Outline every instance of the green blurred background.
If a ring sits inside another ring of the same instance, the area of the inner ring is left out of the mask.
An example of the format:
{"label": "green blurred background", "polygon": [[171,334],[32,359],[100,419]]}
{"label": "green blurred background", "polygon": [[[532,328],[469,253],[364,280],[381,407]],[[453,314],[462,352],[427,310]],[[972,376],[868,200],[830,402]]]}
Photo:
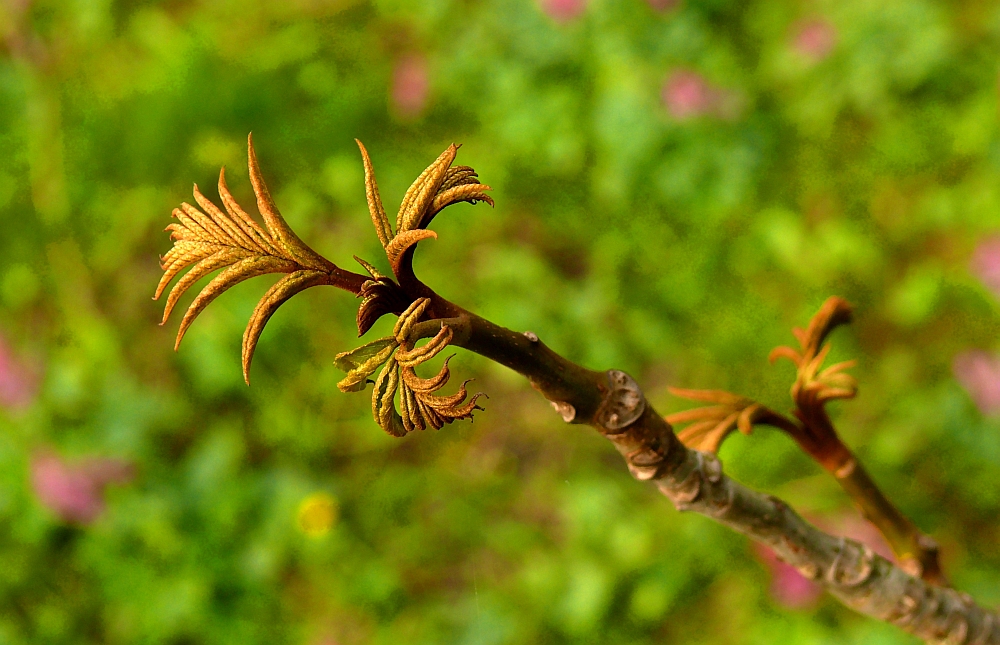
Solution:
{"label": "green blurred background", "polygon": [[[342,267],[356,254],[385,265],[366,210],[357,136],[370,150],[390,212],[414,177],[451,141],[494,189],[497,207],[456,205],[434,222],[441,239],[421,244],[416,271],[443,295],[505,326],[535,332],[554,349],[590,367],[627,369],[662,413],[686,408],[666,387],[726,388],[786,411],[793,369],[765,359],[832,294],[857,305],[857,323],[835,333],[833,359],[859,358],[860,397],[832,410],[842,433],[900,508],[942,543],[945,566],[956,585],[986,604],[1000,604],[1000,358],[1000,249],[999,6],[996,2],[720,0],[443,0],[355,2],[348,0],[0,0],[0,643],[299,643],[310,645],[369,643],[912,643],[914,639],[820,597],[742,537],[697,516],[679,514],[649,486],[634,482],[612,446],[587,427],[567,426],[520,377],[461,352],[451,365],[491,397],[475,420],[392,440],[372,422],[368,395],[337,392],[333,356],[356,346],[355,299],[334,289],[311,289],[282,307],[262,335],[249,389],[241,380],[239,357],[243,326],[272,277],[245,282],[211,305],[173,353],[179,314],[160,328],[161,303],[151,301],[172,208],[190,198],[193,180],[212,198],[222,164],[239,201],[251,205],[244,144],[250,130],[276,202],[303,239]],[[745,483],[775,493],[830,530],[871,535],[839,488],[785,437],[764,429],[731,439],[721,453],[729,472]]]}

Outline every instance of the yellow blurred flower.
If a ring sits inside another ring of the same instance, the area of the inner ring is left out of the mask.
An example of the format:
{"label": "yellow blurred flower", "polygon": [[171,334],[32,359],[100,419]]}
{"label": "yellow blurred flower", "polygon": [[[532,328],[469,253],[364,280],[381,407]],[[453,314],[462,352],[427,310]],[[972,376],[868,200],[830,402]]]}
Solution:
{"label": "yellow blurred flower", "polygon": [[336,498],[327,493],[318,492],[305,497],[299,505],[297,515],[297,526],[307,536],[316,538],[326,535],[335,524],[338,518],[338,504]]}

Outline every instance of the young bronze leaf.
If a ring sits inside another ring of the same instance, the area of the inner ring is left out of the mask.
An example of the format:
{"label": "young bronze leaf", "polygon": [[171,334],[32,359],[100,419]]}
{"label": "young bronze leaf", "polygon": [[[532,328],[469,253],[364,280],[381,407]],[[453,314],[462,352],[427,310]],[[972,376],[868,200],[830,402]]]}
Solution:
{"label": "young bronze leaf", "polygon": [[[257,242],[265,254],[285,257],[286,255],[272,233],[262,228],[235,200],[228,188],[225,177],[225,168],[221,168],[218,186],[218,190],[225,209],[232,221],[236,222],[245,233]],[[196,200],[203,204],[202,200],[210,205],[211,202],[196,192]],[[205,208],[210,214],[218,212],[218,208],[212,204],[212,209]]]}
{"label": "young bronze leaf", "polygon": [[335,359],[335,364],[338,368],[348,372],[347,376],[337,384],[339,389],[344,392],[363,390],[369,376],[374,373],[376,369],[388,360],[399,344],[393,337],[386,337],[371,342],[349,352],[338,354]]}
{"label": "young bronze leaf", "polygon": [[800,351],[784,346],[776,348],[770,354],[771,363],[780,358],[787,358],[797,367],[796,379],[791,388],[791,395],[796,404],[796,414],[806,425],[807,431],[816,439],[834,441],[834,431],[823,406],[827,401],[855,397],[857,390],[857,384],[854,378],[842,371],[855,365],[855,361],[845,361],[821,370],[830,349],[830,344],[823,344],[830,332],[839,325],[850,322],[852,315],[852,306],[840,297],[830,297],[822,306],[805,330],[797,328],[792,331],[800,343]]}
{"label": "young bronze leaf", "polygon": [[251,182],[256,198],[258,209],[272,235],[283,248],[287,255],[295,260],[301,266],[315,270],[333,273],[337,267],[318,254],[305,244],[290,228],[278,210],[270,195],[259,168],[252,140],[252,133],[248,138],[248,153],[250,176]]}
{"label": "young bronze leaf", "polygon": [[415,373],[414,368],[436,356],[453,339],[453,332],[447,325],[443,325],[436,335],[422,346],[416,347],[410,337],[414,326],[424,314],[430,303],[429,299],[423,298],[414,302],[400,317],[393,333],[401,345],[394,358],[401,372],[401,404],[404,425],[410,429],[429,426],[439,429],[444,425],[458,419],[471,418],[474,410],[482,408],[477,405],[478,398],[484,395],[480,392],[467,401],[468,394],[464,383],[454,395],[438,396],[434,394],[447,384],[450,374],[446,361],[437,375],[430,379],[422,379]]}
{"label": "young bronze leaf", "polygon": [[407,433],[417,430],[422,430],[426,428],[426,423],[423,417],[420,413],[419,406],[413,391],[405,387],[400,389],[400,415],[404,428]]}
{"label": "young bronze leaf", "polygon": [[[250,257],[239,249],[229,248],[224,248],[197,262],[175,285],[171,290],[166,301],[160,325],[165,323],[182,294],[185,292],[199,280],[216,270],[229,266],[239,261]],[[161,282],[162,286],[158,288],[156,296],[158,298],[167,282]],[[164,278],[173,277],[170,271],[164,274]]]}
{"label": "young bronze leaf", "polygon": [[682,431],[677,433],[678,437],[688,448],[710,452],[717,453],[726,437],[734,430],[738,413],[732,413],[726,417],[718,420],[714,419],[691,424]]}
{"label": "young bronze leaf", "polygon": [[355,260],[367,271],[372,278],[364,283],[358,296],[364,299],[359,307],[356,320],[360,338],[383,315],[393,312],[399,312],[412,302],[395,282],[390,278],[382,274],[372,265],[358,256],[354,256]]}
{"label": "young bronze leaf", "polygon": [[444,396],[434,396],[424,393],[417,393],[418,399],[422,401],[439,413],[452,419],[471,417],[471,412],[475,407],[476,399],[484,395],[481,393],[474,395],[470,401],[462,405],[468,395],[466,387],[468,380],[463,383],[455,394]]}
{"label": "young bronze leaf", "polygon": [[437,335],[422,346],[416,347],[416,346],[409,350],[402,349],[397,353],[396,358],[400,365],[406,367],[413,367],[429,360],[435,356],[449,344],[453,337],[453,332],[447,325],[443,325]]}
{"label": "young bronze leaf", "polygon": [[396,225],[397,235],[418,227],[427,209],[433,201],[458,150],[458,146],[451,144],[432,164],[422,172],[409,188],[403,198],[397,218]]}
{"label": "young bronze leaf", "polygon": [[469,166],[461,165],[450,167],[447,171],[439,189],[439,194],[449,189],[459,185],[470,184],[478,184],[478,175],[474,169]]}
{"label": "young bronze leaf", "polygon": [[451,357],[445,358],[445,360],[438,374],[430,379],[424,379],[418,376],[412,366],[407,366],[401,367],[401,377],[403,381],[409,389],[415,392],[426,393],[431,393],[440,389],[447,383],[450,377],[450,372],[448,365]]}
{"label": "young bronze leaf", "polygon": [[780,358],[784,358],[790,361],[797,366],[803,361],[802,354],[790,347],[786,346],[780,346],[773,349],[768,356],[769,363],[773,364]]}
{"label": "young bronze leaf", "polygon": [[[453,340],[453,331],[443,324],[435,336],[419,347],[411,336],[415,325],[420,322],[430,305],[428,297],[410,301],[400,285],[409,284],[414,280],[408,250],[422,240],[438,236],[424,228],[437,212],[453,203],[485,201],[492,205],[493,201],[486,193],[491,187],[479,183],[477,173],[469,166],[451,167],[459,146],[451,145],[413,182],[403,199],[397,217],[395,235],[385,215],[370,158],[364,146],[358,141],[365,170],[367,200],[374,227],[399,284],[378,272],[371,264],[355,257],[373,279],[362,282],[358,295],[363,298],[357,317],[359,335],[363,335],[379,317],[390,312],[400,313],[392,335],[399,347],[392,346],[384,339],[338,356],[338,365],[348,371],[348,376],[337,385],[343,390],[360,390],[379,364],[386,361],[375,384],[372,403],[375,420],[391,435],[400,436],[417,429],[438,428],[457,419],[469,418],[478,406],[479,393],[470,398],[464,383],[455,394],[440,397],[434,394],[447,384],[450,374],[446,361],[437,375],[429,380],[419,377],[413,368],[436,356]],[[393,403],[399,390],[399,414]]]}
{"label": "young bronze leaf", "polygon": [[249,372],[253,356],[259,337],[269,319],[280,306],[292,296],[310,287],[325,284],[330,284],[330,275],[324,272],[312,270],[297,270],[285,276],[269,289],[257,304],[249,321],[243,337],[242,352],[243,373],[245,381],[249,385]]}
{"label": "young bronze leaf", "polygon": [[669,387],[669,392],[675,396],[688,399],[708,402],[712,402],[733,407],[743,407],[749,399],[723,390],[709,390],[689,389]]}
{"label": "young bronze leaf", "polygon": [[372,221],[381,244],[385,248],[394,235],[380,197],[373,167],[368,152],[360,140],[355,139],[362,155],[365,174],[366,195]]}
{"label": "young bronze leaf", "polygon": [[175,344],[175,350],[178,348],[187,330],[195,319],[213,300],[230,287],[249,278],[270,273],[283,272],[287,270],[294,270],[294,265],[283,259],[267,256],[256,256],[242,259],[220,273],[205,286],[188,308],[181,322]]}
{"label": "young bronze leaf", "polygon": [[491,190],[491,186],[475,183],[477,184],[462,185],[440,192],[434,199],[428,212],[421,223],[421,226],[427,226],[436,214],[448,206],[460,202],[468,202],[474,204],[479,201],[487,202],[491,207],[495,205],[493,199],[483,191]]}
{"label": "young bronze leaf", "polygon": [[[451,144],[411,185],[404,196],[397,215],[395,235],[388,220],[379,194],[374,172],[369,155],[361,142],[357,140],[365,170],[367,199],[372,220],[379,240],[385,250],[399,284],[408,284],[414,280],[410,258],[406,251],[422,240],[437,235],[429,232],[422,232],[439,211],[451,204],[464,201],[473,203],[484,201],[493,206],[493,201],[484,191],[492,190],[489,186],[479,183],[477,173],[469,166],[451,167],[459,146]],[[361,305],[368,310],[363,317],[359,311],[359,328],[363,327],[362,320],[366,323],[393,309],[384,303]]]}
{"label": "young bronze leaf", "polygon": [[381,338],[370,342],[350,351],[337,354],[334,360],[335,366],[343,371],[348,372],[361,366],[371,358],[379,354],[388,347],[396,348],[399,345],[395,338],[390,336]]}
{"label": "young bronze leaf", "polygon": [[822,343],[833,329],[840,325],[850,323],[853,317],[853,307],[844,299],[834,296],[827,299],[813,318],[804,335],[806,341],[802,343],[804,352],[815,354]]}
{"label": "young bronze leaf", "polygon": [[858,505],[863,515],[877,526],[900,559],[910,567],[909,572],[936,584],[948,584],[938,561],[938,547],[935,541],[923,533],[890,502],[876,485],[851,451],[841,440],[825,408],[828,400],[853,398],[857,392],[857,381],[843,370],[855,366],[855,361],[844,361],[823,369],[823,364],[830,350],[830,343],[823,343],[834,328],[851,320],[853,307],[841,298],[831,297],[821,307],[805,330],[798,328],[792,330],[801,348],[779,347],[771,352],[770,359],[787,358],[797,367],[796,378],[791,388],[791,395],[795,404],[794,416],[800,421],[788,430],[802,448],[836,479]]}
{"label": "young bronze leaf", "polygon": [[366,271],[375,280],[387,277],[379,272],[377,268],[363,259],[355,255],[354,258]]}
{"label": "young bronze leaf", "polygon": [[736,429],[745,434],[750,434],[754,425],[770,425],[787,431],[796,427],[794,422],[780,414],[750,399],[720,390],[694,390],[674,388],[668,388],[671,393],[679,397],[713,403],[714,405],[691,409],[669,415],[664,418],[671,424],[690,423],[676,435],[687,447],[698,450],[717,452],[726,438]]}
{"label": "young bronze leaf", "polygon": [[394,407],[393,400],[399,384],[398,366],[391,357],[388,362],[383,368],[376,381],[372,398],[373,414],[376,422],[389,434],[396,437],[405,436],[406,430],[399,414]]}
{"label": "young bronze leaf", "polygon": [[165,323],[181,296],[201,279],[218,270],[222,271],[204,287],[188,308],[180,324],[175,344],[178,348],[187,330],[200,313],[217,297],[231,287],[250,278],[269,273],[288,274],[270,289],[257,306],[244,335],[243,350],[244,377],[248,380],[248,370],[257,340],[268,318],[288,297],[308,287],[324,284],[336,286],[358,294],[367,279],[363,276],[342,270],[305,245],[286,223],[272,200],[261,173],[253,145],[252,137],[248,137],[248,168],[259,211],[266,225],[262,227],[237,203],[226,185],[224,169],[220,172],[218,190],[225,209],[221,209],[204,196],[195,184],[193,194],[200,209],[185,202],[172,212],[176,222],[168,226],[174,246],[160,259],[164,273],[153,297],[158,299],[172,280],[186,268],[191,268],[174,286],[167,297],[161,324]]}
{"label": "young bronze leaf", "polygon": [[[229,192],[225,179],[225,169],[221,168],[218,184],[219,191],[228,215],[224,214],[217,206],[202,194],[196,183],[193,192],[197,203],[213,220],[232,232],[235,238],[242,240],[244,248],[264,255],[281,255],[270,240],[270,236],[236,203]],[[224,222],[228,219],[229,223]]]}
{"label": "young bronze leaf", "polygon": [[386,248],[386,254],[395,274],[399,277],[401,260],[405,251],[422,240],[429,238],[437,238],[437,233],[430,230],[418,229],[401,232],[395,236]]}
{"label": "young bronze leaf", "polygon": [[418,323],[423,315],[429,307],[430,303],[430,298],[418,298],[411,303],[399,316],[393,330],[393,334],[400,343],[407,342],[410,334],[414,325]]}
{"label": "young bronze leaf", "polygon": [[[402,436],[410,432],[431,427],[438,429],[457,419],[471,418],[473,411],[481,408],[476,404],[483,393],[478,393],[470,398],[464,382],[453,395],[439,396],[434,394],[448,383],[450,376],[447,359],[436,376],[426,379],[419,377],[413,368],[435,357],[453,338],[453,330],[443,323],[437,333],[421,346],[414,345],[419,338],[413,335],[416,327],[430,307],[430,298],[417,298],[401,313],[393,331],[393,336],[373,341],[352,351],[338,354],[336,365],[350,374],[337,385],[344,391],[358,391],[364,388],[366,380],[380,364],[385,363],[376,381],[372,397],[373,417],[392,436]],[[393,404],[398,390],[399,396],[399,413]]]}

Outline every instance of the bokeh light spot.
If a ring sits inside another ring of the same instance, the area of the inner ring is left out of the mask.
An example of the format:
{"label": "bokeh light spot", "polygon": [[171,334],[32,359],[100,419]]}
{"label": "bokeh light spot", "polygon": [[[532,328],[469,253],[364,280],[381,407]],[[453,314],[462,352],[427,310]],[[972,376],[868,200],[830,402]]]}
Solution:
{"label": "bokeh light spot", "polygon": [[338,519],[339,509],[336,498],[326,493],[320,492],[308,496],[300,503],[297,514],[297,526],[305,535],[315,538],[321,537],[329,533]]}

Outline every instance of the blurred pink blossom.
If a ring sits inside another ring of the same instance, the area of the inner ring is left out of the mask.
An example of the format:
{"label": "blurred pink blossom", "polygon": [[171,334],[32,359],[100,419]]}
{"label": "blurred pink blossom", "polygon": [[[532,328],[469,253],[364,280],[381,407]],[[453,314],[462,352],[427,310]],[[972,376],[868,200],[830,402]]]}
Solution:
{"label": "blurred pink blossom", "polygon": [[994,237],[981,241],[975,251],[971,263],[971,270],[982,283],[1000,299],[1000,237]]}
{"label": "blurred pink blossom", "polygon": [[587,0],[541,0],[541,5],[544,12],[551,18],[560,23],[566,23],[582,15],[586,8]]}
{"label": "blurred pink blossom", "polygon": [[973,350],[957,355],[953,362],[953,372],[958,381],[967,391],[981,412],[988,415],[1000,415],[1000,357],[980,350]]}
{"label": "blurred pink blossom", "polygon": [[825,59],[833,50],[837,43],[838,37],[837,31],[833,24],[823,19],[815,19],[799,23],[796,27],[793,38],[793,46],[796,51],[805,57],[815,62]]}
{"label": "blurred pink blossom", "polygon": [[132,479],[135,470],[129,462],[113,459],[91,458],[72,464],[52,452],[40,452],[31,461],[31,481],[33,489],[40,503],[53,512],[63,521],[82,524],[87,524],[96,520],[105,509],[104,490],[109,483],[126,483]]}
{"label": "blurred pink blossom", "polygon": [[704,114],[711,110],[712,104],[714,103],[713,90],[702,76],[694,72],[682,70],[677,70],[672,73],[664,86],[662,93],[662,98],[670,113],[675,119],[683,119]]}
{"label": "blurred pink blossom", "polygon": [[659,12],[665,12],[674,8],[680,5],[681,0],[647,0],[647,2],[652,9]]}
{"label": "blurred pink blossom", "polygon": [[679,69],[671,73],[664,84],[661,95],[662,100],[671,116],[677,120],[684,120],[698,116],[711,115],[726,118],[734,118],[739,110],[739,97],[735,94],[712,85],[701,75],[694,71]]}
{"label": "blurred pink blossom", "polygon": [[38,383],[35,375],[24,362],[17,359],[1,335],[0,337],[0,407],[17,410],[30,406],[36,396]]}
{"label": "blurred pink blossom", "polygon": [[399,60],[393,70],[391,94],[391,100],[396,111],[402,116],[408,118],[415,118],[421,115],[427,106],[430,91],[430,76],[427,61],[423,56],[415,55],[409,55]]}
{"label": "blurred pink blossom", "polygon": [[821,595],[822,589],[819,585],[803,576],[796,568],[780,560],[772,549],[755,542],[754,547],[755,553],[771,574],[771,580],[770,593],[776,601],[790,608],[805,608],[813,605]]}

